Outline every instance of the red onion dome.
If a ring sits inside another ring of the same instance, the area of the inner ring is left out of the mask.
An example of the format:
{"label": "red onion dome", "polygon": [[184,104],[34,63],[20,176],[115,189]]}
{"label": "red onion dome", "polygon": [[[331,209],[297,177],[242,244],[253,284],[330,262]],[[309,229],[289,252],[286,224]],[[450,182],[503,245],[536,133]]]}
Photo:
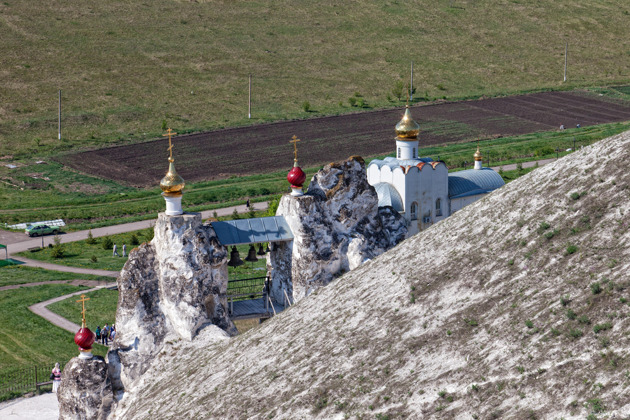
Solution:
{"label": "red onion dome", "polygon": [[304,183],[306,179],[306,175],[302,169],[298,166],[294,166],[289,172],[287,176],[287,179],[291,186],[295,188],[301,188]]}
{"label": "red onion dome", "polygon": [[90,351],[95,340],[95,335],[90,329],[86,327],[82,327],[75,335],[74,340],[79,347],[81,351]]}

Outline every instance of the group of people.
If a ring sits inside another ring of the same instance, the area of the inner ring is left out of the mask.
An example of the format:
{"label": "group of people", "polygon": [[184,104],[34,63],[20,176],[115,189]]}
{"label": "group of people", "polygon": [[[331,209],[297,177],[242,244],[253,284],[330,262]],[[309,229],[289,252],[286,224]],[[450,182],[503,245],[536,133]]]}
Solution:
{"label": "group of people", "polygon": [[113,323],[111,327],[106,323],[102,329],[98,325],[95,331],[96,338],[96,342],[99,342],[104,345],[109,345],[109,340],[113,341],[116,335],[116,329]]}
{"label": "group of people", "polygon": [[[123,242],[122,251],[122,257],[126,257],[127,255],[126,243],[125,245]],[[113,256],[117,256],[120,257],[119,253],[118,255],[117,245],[115,244],[113,244]]]}

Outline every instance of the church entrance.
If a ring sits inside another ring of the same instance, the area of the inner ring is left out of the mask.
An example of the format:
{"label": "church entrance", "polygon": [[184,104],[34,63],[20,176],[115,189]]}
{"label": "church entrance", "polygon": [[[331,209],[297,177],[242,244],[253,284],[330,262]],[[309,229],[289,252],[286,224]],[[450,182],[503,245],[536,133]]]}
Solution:
{"label": "church entrance", "polygon": [[271,279],[267,272],[266,261],[266,255],[274,250],[279,243],[293,241],[293,235],[284,217],[280,216],[248,219],[240,219],[222,222],[213,222],[212,226],[218,236],[219,242],[227,248],[229,257],[228,266],[228,283],[227,294],[229,315],[232,320],[259,318],[268,318],[282,311],[288,305],[287,301],[279,302],[271,299]]}

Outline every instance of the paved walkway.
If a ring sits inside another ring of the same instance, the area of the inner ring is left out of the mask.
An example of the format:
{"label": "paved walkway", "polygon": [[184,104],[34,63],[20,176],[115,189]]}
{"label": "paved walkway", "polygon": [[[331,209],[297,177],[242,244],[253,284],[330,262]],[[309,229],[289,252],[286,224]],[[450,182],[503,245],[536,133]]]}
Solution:
{"label": "paved walkway", "polygon": [[5,286],[0,287],[0,291],[8,290],[17,289],[24,287],[33,287],[41,285],[56,284],[67,284],[75,286],[86,286],[90,287],[101,286],[108,286],[113,283],[105,282],[107,281],[87,280],[52,280],[54,281],[49,281],[17,284]]}
{"label": "paved walkway", "polygon": [[0,419],[5,420],[57,420],[59,416],[59,411],[58,406],[57,395],[52,393],[48,393],[39,396],[19,398],[0,403]]}
{"label": "paved walkway", "polygon": [[[539,166],[543,166],[549,163],[553,162],[557,160],[558,159],[544,159],[537,161],[523,162],[522,165],[523,168],[530,168],[536,166],[537,162]],[[492,169],[498,172],[501,167],[504,171],[515,170],[517,169],[517,164],[507,164],[509,165],[498,166],[496,167],[492,167]]]}
{"label": "paved walkway", "polygon": [[109,283],[109,284],[98,286],[88,290],[84,290],[61,296],[42,302],[33,305],[27,308],[32,312],[44,318],[53,324],[74,334],[80,329],[80,326],[53,312],[46,308],[50,304],[66,299],[66,298],[92,292],[107,287],[115,286],[117,283]]}

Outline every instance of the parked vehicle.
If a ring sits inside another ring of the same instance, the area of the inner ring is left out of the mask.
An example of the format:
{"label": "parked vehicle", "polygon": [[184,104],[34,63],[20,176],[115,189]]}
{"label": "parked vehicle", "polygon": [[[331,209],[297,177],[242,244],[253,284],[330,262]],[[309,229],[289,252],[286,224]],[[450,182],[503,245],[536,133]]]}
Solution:
{"label": "parked vehicle", "polygon": [[41,236],[51,234],[58,234],[60,231],[59,227],[50,227],[47,225],[33,225],[26,228],[25,233],[31,237],[36,236]]}

